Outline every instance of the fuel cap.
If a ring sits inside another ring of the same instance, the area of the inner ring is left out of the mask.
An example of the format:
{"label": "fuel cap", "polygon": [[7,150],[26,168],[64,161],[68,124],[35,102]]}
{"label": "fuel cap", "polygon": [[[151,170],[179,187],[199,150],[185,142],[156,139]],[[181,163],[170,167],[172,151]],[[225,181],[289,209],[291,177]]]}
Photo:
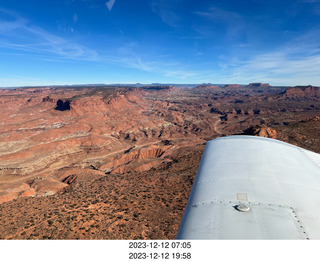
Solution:
{"label": "fuel cap", "polygon": [[242,204],[236,205],[234,208],[239,211],[242,212],[247,212],[251,210],[251,208],[247,205],[243,203]]}

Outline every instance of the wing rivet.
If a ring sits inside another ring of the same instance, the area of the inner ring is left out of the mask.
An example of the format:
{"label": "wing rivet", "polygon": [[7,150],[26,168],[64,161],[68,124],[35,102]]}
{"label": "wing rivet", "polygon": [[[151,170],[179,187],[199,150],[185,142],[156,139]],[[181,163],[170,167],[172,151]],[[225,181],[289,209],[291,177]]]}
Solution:
{"label": "wing rivet", "polygon": [[251,210],[251,209],[248,205],[241,203],[243,204],[236,205],[235,208],[237,210],[243,212],[247,212]]}

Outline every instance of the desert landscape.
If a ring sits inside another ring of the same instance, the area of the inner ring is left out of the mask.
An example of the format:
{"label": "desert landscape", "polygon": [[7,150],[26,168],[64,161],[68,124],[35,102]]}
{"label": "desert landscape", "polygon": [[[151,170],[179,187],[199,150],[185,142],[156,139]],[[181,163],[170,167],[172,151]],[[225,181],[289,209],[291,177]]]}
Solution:
{"label": "desert landscape", "polygon": [[2,116],[0,122],[0,239],[175,239],[206,142],[217,137],[232,135],[254,135],[278,139],[320,153],[320,88],[313,86],[277,87],[264,83],[252,83],[247,85],[230,84],[220,85],[203,84],[195,87],[163,85],[127,86],[93,86],[33,87],[0,89],[0,108]]}

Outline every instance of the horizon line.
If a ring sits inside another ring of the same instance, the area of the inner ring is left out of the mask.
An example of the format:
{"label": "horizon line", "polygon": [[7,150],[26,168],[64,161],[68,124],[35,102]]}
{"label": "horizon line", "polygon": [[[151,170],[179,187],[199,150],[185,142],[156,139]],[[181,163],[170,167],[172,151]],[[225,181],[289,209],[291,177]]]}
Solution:
{"label": "horizon line", "polygon": [[[251,84],[269,84],[267,83],[258,82],[246,83],[248,84],[240,83],[138,83],[140,82],[134,83],[123,83],[120,82],[116,83],[84,83],[76,84],[78,83],[72,84],[53,84],[33,85],[1,86],[0,87],[2,89],[6,89],[6,88],[10,89],[17,88],[36,88],[57,87],[75,87],[79,86],[83,87],[106,86],[133,86],[131,87],[138,86],[151,86],[149,85],[157,86],[161,85],[166,86],[188,86],[193,85],[197,86],[206,85],[214,85],[219,86],[232,85],[236,85],[247,86]],[[270,87],[291,87],[304,86],[308,86],[319,87],[312,85],[308,84],[304,85],[270,85],[269,83]]]}

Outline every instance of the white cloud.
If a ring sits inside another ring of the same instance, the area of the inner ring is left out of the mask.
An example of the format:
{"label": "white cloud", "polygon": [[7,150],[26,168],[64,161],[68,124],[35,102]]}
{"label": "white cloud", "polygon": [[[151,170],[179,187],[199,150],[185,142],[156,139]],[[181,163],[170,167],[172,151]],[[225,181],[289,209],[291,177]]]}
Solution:
{"label": "white cloud", "polygon": [[19,16],[14,13],[4,9],[0,8],[0,15],[6,17],[10,18],[6,20],[4,19],[0,19],[0,33],[5,34],[10,32],[16,29],[26,26],[27,22],[26,19],[23,18]]}
{"label": "white cloud", "polygon": [[[162,0],[160,1],[152,1],[151,4],[151,10],[158,16],[159,16],[164,23],[174,28],[175,28],[179,27],[182,22],[182,20],[178,13],[181,11],[181,7],[183,6],[183,2],[180,1],[182,0]],[[178,3],[179,5],[176,4]]]}
{"label": "white cloud", "polygon": [[276,51],[263,54],[257,55],[239,64],[234,64],[229,66],[228,70],[231,71],[224,79],[225,82],[238,82],[242,83],[255,82],[268,82],[275,85],[288,85],[309,84],[320,85],[320,77],[319,73],[320,69],[320,54],[314,55],[308,57],[300,56],[293,58],[294,54],[289,50],[283,50],[281,51]]}
{"label": "white cloud", "polygon": [[115,4],[115,0],[108,0],[110,1],[106,2],[106,5],[109,11],[111,11],[114,4]]}
{"label": "white cloud", "polygon": [[78,20],[78,16],[79,15],[75,14],[74,13],[73,18],[74,23],[76,23]]}
{"label": "white cloud", "polygon": [[149,62],[142,61],[140,57],[136,56],[132,56],[134,57],[128,57],[115,59],[115,61],[119,62],[123,65],[125,65],[131,68],[137,69],[150,72],[154,70],[154,68],[147,63]]}
{"label": "white cloud", "polygon": [[220,81],[225,83],[232,82],[244,83],[253,82],[268,82],[274,85],[306,85],[304,84],[320,85],[320,45],[317,37],[320,33],[320,29],[314,29],[304,33],[297,37],[272,50],[267,50],[254,54],[239,53],[239,58],[236,54],[232,56],[222,55],[219,58],[220,73],[222,76]]}

